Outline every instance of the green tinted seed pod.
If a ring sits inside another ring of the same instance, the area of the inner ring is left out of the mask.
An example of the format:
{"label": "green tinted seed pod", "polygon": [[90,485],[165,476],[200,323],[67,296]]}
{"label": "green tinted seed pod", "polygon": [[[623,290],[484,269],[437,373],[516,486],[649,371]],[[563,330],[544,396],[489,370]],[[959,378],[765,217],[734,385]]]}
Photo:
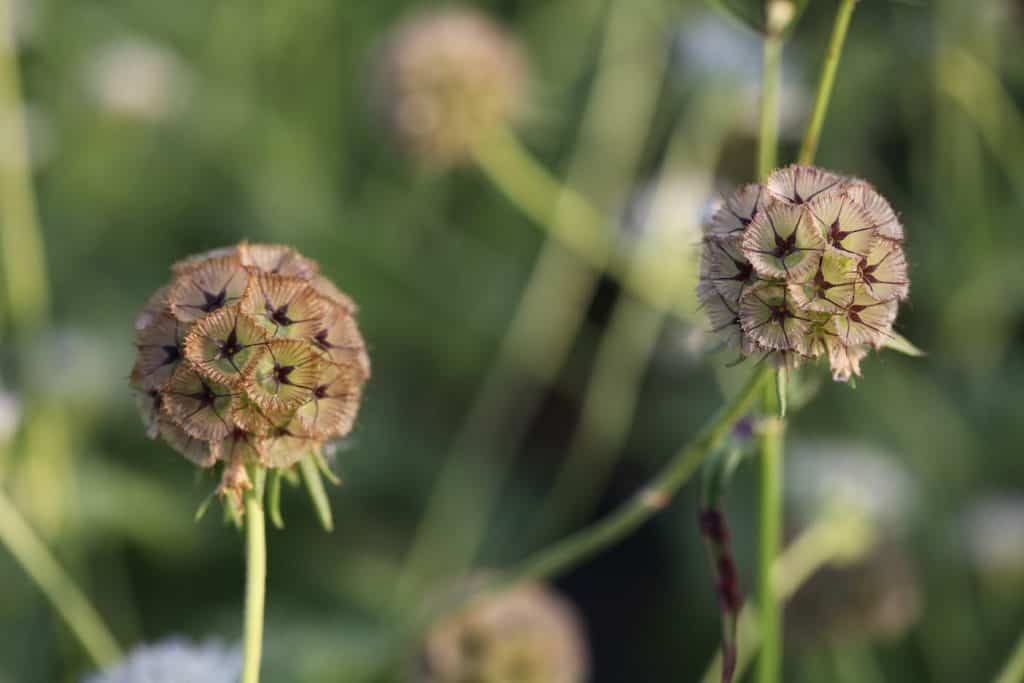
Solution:
{"label": "green tinted seed pod", "polygon": [[903,229],[892,207],[865,181],[809,166],[791,166],[775,171],[763,185],[746,185],[723,201],[705,228],[698,298],[713,328],[727,348],[738,350],[744,356],[757,355],[788,367],[798,367],[805,359],[828,359],[834,380],[845,381],[860,374],[860,363],[870,350],[881,348],[892,336],[899,302],[909,295],[906,259],[902,247]]}
{"label": "green tinted seed pod", "polygon": [[197,466],[222,468],[220,493],[236,501],[252,485],[249,472],[254,468],[289,468],[305,457],[318,457],[325,442],[347,435],[353,427],[370,369],[366,348],[354,317],[357,309],[351,299],[320,274],[317,264],[285,246],[244,243],[184,259],[172,265],[173,280],[151,297],[135,320],[137,355],[130,379],[138,392],[137,401],[149,438],[160,437]]}

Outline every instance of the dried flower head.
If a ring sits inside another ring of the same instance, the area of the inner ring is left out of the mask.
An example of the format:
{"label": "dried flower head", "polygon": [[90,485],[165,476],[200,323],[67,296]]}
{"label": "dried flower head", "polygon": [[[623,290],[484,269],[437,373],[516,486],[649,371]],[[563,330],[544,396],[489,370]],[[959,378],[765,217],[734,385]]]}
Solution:
{"label": "dried flower head", "polygon": [[430,164],[444,166],[461,161],[468,155],[476,137],[515,118],[523,110],[526,97],[526,63],[522,48],[507,31],[484,15],[469,9],[448,9],[414,15],[399,25],[387,41],[378,66],[376,96],[379,111],[398,140],[411,154]]}
{"label": "dried flower head", "polygon": [[216,643],[194,644],[179,638],[173,638],[154,644],[141,647],[133,651],[124,661],[105,671],[86,678],[83,683],[180,683],[186,681],[190,683],[232,683],[238,681],[241,674],[242,664],[241,652],[236,648],[229,648]]}
{"label": "dried flower head", "polygon": [[423,647],[421,680],[431,683],[460,683],[467,681],[487,683],[581,683],[586,679],[589,666],[582,626],[575,610],[565,599],[540,584],[528,584],[477,601],[458,613],[441,619],[432,626]]}
{"label": "dried flower head", "polygon": [[867,182],[812,167],[794,165],[775,171],[763,185],[746,185],[722,202],[705,228],[698,297],[713,327],[726,346],[746,355],[763,354],[779,365],[798,366],[804,359],[827,358],[835,381],[845,381],[860,373],[860,360],[891,338],[899,302],[909,295],[907,264],[902,248],[903,230],[893,209]]}
{"label": "dried flower head", "polygon": [[130,378],[137,391],[137,402],[150,439],[160,435],[175,449],[201,468],[223,465],[220,491],[237,499],[251,484],[247,467],[287,468],[310,454],[319,454],[327,440],[344,436],[352,429],[370,368],[365,346],[355,321],[356,305],[320,274],[318,265],[286,246],[244,243],[191,257],[172,265],[173,280],[153,295],[135,320],[138,355]]}

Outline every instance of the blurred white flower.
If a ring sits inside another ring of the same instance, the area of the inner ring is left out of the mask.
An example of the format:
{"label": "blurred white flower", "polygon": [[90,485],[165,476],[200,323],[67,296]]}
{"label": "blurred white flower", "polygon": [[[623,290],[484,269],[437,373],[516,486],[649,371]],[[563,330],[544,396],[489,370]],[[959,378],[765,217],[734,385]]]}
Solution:
{"label": "blurred white flower", "polygon": [[885,535],[898,533],[906,527],[917,510],[919,494],[917,485],[911,476],[892,456],[861,443],[824,440],[799,444],[794,448],[787,474],[790,480],[788,489],[794,510],[799,518],[806,521],[818,516],[824,508],[837,503],[856,508]]}
{"label": "blurred white flower", "polygon": [[654,180],[641,187],[624,213],[622,220],[622,230],[627,237],[639,239],[653,238],[657,241],[666,241],[670,245],[682,245],[691,249],[696,263],[696,245],[700,243],[702,219],[708,205],[708,191],[711,183],[708,175],[695,169],[671,174]]}
{"label": "blurred white flower", "polygon": [[148,121],[159,120],[181,109],[187,100],[190,88],[188,75],[184,66],[174,54],[153,42],[132,38],[111,43],[100,48],[87,64],[85,76],[86,84],[99,106],[108,113]]}
{"label": "blurred white flower", "polygon": [[137,648],[123,661],[109,670],[87,677],[82,683],[236,683],[240,677],[242,665],[241,652],[236,648],[229,648],[217,643],[194,644],[182,638],[171,638],[158,643]]}
{"label": "blurred white flower", "polygon": [[[738,122],[750,133],[756,133],[758,128],[761,69],[761,36],[740,26],[729,23],[717,15],[702,12],[681,25],[675,37],[673,48],[673,66],[677,74],[723,85],[730,85],[738,89],[742,102],[738,102],[734,110],[743,114]],[[784,62],[780,99],[780,135],[785,138],[797,138],[801,133],[809,103],[809,95],[803,81],[802,74]]]}
{"label": "blurred white flower", "polygon": [[972,563],[980,574],[995,581],[1019,581],[1024,579],[1024,495],[1005,495],[985,498],[975,503],[967,512],[963,520],[961,532]]}
{"label": "blurred white flower", "polygon": [[16,432],[20,421],[21,413],[20,403],[15,395],[0,389],[0,445],[5,444]]}

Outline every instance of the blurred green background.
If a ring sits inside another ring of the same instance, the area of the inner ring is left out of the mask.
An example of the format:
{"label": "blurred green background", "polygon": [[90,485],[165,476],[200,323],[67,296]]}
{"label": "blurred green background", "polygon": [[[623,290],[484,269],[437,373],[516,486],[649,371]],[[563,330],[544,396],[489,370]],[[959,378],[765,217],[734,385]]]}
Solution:
{"label": "blurred green background", "polygon": [[[544,233],[472,163],[440,172],[416,168],[390,140],[370,104],[374,55],[390,26],[426,2],[196,2],[19,0],[15,29],[53,312],[36,328],[2,310],[0,470],[5,490],[86,590],[126,647],[173,634],[238,639],[244,574],[241,536],[213,514],[194,524],[191,513],[214,485],[164,444],[146,440],[128,387],[134,315],[180,257],[244,239],[288,243],[322,263],[322,270],[357,300],[374,370],[356,430],[335,455],[345,485],[330,491],[337,529],[323,533],[302,490],[284,493],[285,531],[270,531],[265,680],[301,683],[394,680],[411,654],[389,646],[390,625],[455,572],[480,535],[479,566],[509,566],[545,540],[537,520],[567,453],[583,453],[559,496],[584,503],[557,530],[574,529],[626,499],[711,415],[744,367],[724,373],[729,357],[709,354],[693,299],[696,231],[708,199],[753,178],[759,57],[757,37],[694,0],[493,0],[476,4],[520,38],[531,62],[530,105],[517,133],[541,164],[588,199],[641,273],[661,249],[644,249],[655,227],[681,236],[666,274],[683,313],[666,320],[624,295],[611,277],[593,279],[575,256],[548,246],[548,288],[529,299],[541,322],[501,346],[544,244]],[[857,8],[818,156],[820,165],[871,179],[903,216],[913,286],[896,328],[929,353],[919,360],[888,351],[869,358],[856,388],[825,382],[788,428],[791,464],[863,451],[886,466],[870,471],[865,490],[883,505],[884,560],[906,552],[917,608],[894,633],[859,628],[825,638],[837,614],[851,624],[868,601],[845,580],[812,595],[851,598],[791,611],[786,681],[987,681],[996,674],[1024,625],[1024,267],[1024,6],[1010,0],[899,2],[863,0]],[[597,681],[697,681],[718,644],[718,614],[696,524],[697,485],[691,483],[660,516],[619,546],[556,581],[584,617]],[[76,681],[91,665],[7,551],[0,547],[0,682]],[[837,3],[815,0],[786,48],[781,160],[795,156]],[[743,467],[726,502],[746,593],[753,586],[754,467]],[[447,456],[454,451],[468,464],[448,480],[439,533],[420,535],[415,556],[432,571],[413,581],[403,569]],[[0,165],[11,143],[6,108],[0,114]],[[883,588],[901,584],[902,566],[880,570]]]}

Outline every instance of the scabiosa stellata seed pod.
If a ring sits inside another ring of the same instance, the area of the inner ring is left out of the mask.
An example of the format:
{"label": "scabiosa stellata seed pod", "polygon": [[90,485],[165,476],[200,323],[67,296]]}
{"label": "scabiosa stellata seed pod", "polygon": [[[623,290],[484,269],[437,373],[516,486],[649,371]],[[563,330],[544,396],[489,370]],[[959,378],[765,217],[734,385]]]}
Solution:
{"label": "scabiosa stellata seed pod", "polygon": [[782,366],[797,367],[804,359],[827,358],[835,381],[845,381],[860,373],[860,363],[870,350],[880,348],[891,337],[899,302],[908,296],[907,263],[902,249],[903,229],[890,204],[866,181],[811,167],[794,165],[775,171],[764,184],[745,185],[721,203],[705,227],[698,297],[723,345],[745,356],[761,355]]}
{"label": "scabiosa stellata seed pod", "polygon": [[465,681],[478,681],[484,683],[581,683],[588,677],[589,663],[582,625],[576,610],[562,597],[543,585],[532,583],[478,599],[459,612],[442,618],[432,625],[423,644],[417,680],[426,683],[461,683]]}
{"label": "scabiosa stellata seed pod", "polygon": [[467,157],[477,137],[516,118],[523,111],[526,98],[527,67],[523,49],[506,30],[481,13],[467,8],[454,8],[414,15],[400,24],[386,41],[378,66],[375,97],[378,111],[402,147],[423,162],[442,167],[461,161]]}
{"label": "scabiosa stellata seed pod", "polygon": [[319,273],[319,266],[286,246],[243,243],[184,259],[172,266],[173,280],[153,295],[135,320],[137,355],[131,378],[149,438],[160,437],[197,466],[223,468],[219,492],[240,501],[242,492],[251,487],[249,468],[289,468],[305,457],[320,458],[325,442],[345,436],[352,429],[370,369],[366,348],[355,321],[356,308],[352,300]]}

